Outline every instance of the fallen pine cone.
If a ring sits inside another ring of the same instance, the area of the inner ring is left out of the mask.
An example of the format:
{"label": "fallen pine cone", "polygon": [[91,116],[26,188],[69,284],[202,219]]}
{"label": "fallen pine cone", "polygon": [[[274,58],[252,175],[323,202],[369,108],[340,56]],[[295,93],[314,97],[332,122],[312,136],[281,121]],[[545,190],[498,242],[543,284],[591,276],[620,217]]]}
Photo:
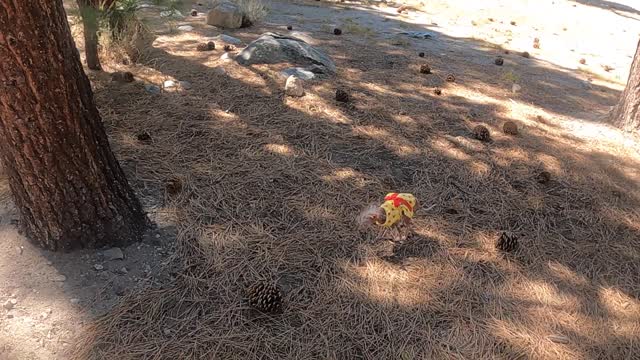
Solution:
{"label": "fallen pine cone", "polygon": [[516,136],[514,135],[518,135],[518,129],[517,124],[512,121],[508,121],[503,124],[503,132],[506,134]]}
{"label": "fallen pine cone", "polygon": [[341,89],[337,89],[335,95],[335,97],[336,101],[346,103],[350,101],[350,97],[348,93],[345,90]]}
{"label": "fallen pine cone", "polygon": [[340,35],[342,34],[342,30],[338,28],[335,28],[333,32],[335,36],[336,35]]}
{"label": "fallen pine cone", "polygon": [[423,74],[429,74],[431,73],[431,69],[429,65],[425,64],[422,64],[420,67],[419,72]]}
{"label": "fallen pine cone", "polygon": [[506,232],[503,232],[500,237],[496,243],[496,249],[497,249],[504,252],[511,252],[517,249],[518,247],[518,240],[516,236],[507,234]]}
{"label": "fallen pine cone", "polygon": [[198,11],[194,9],[192,10],[191,11],[191,16],[195,17],[196,16],[198,15]]}
{"label": "fallen pine cone", "polygon": [[168,195],[173,196],[177,195],[178,193],[182,191],[182,184],[181,180],[176,178],[171,178],[173,179],[168,179],[165,184],[165,190]]}
{"label": "fallen pine cone", "polygon": [[151,141],[151,136],[147,131],[143,131],[143,132],[137,134],[137,137],[138,141],[147,143]]}
{"label": "fallen pine cone", "polygon": [[282,294],[276,285],[265,282],[259,282],[250,287],[247,291],[247,297],[250,305],[260,311],[267,313],[278,313],[282,311]]}
{"label": "fallen pine cone", "polygon": [[456,79],[454,75],[453,74],[449,74],[447,75],[445,80],[448,82],[455,82]]}
{"label": "fallen pine cone", "polygon": [[225,52],[231,52],[236,50],[236,47],[234,45],[230,44],[225,44],[223,48]]}
{"label": "fallen pine cone", "polygon": [[442,95],[442,90],[438,88],[435,88],[434,90],[434,94],[439,96]]}
{"label": "fallen pine cone", "polygon": [[500,56],[496,58],[494,62],[496,64],[494,65],[502,66],[504,63],[504,59]]}
{"label": "fallen pine cone", "polygon": [[425,53],[423,52],[419,52],[418,56],[422,58],[426,57],[425,56]]}
{"label": "fallen pine cone", "polygon": [[287,30],[291,31],[292,29],[293,31],[293,27],[290,25],[288,25],[287,28]]}
{"label": "fallen pine cone", "polygon": [[488,129],[485,126],[481,125],[477,125],[473,130],[473,134],[476,139],[482,141],[490,141],[491,139],[490,133]]}
{"label": "fallen pine cone", "polygon": [[551,178],[551,174],[547,171],[541,171],[536,177],[537,182],[541,184],[546,184],[550,182]]}

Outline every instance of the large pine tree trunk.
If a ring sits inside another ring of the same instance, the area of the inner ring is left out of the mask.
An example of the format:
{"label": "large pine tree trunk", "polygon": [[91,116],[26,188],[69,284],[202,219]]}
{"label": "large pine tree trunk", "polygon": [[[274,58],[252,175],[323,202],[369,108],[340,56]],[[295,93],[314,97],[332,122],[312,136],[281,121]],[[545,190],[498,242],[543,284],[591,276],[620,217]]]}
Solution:
{"label": "large pine tree trunk", "polygon": [[636,131],[640,130],[640,43],[639,43],[631,68],[627,84],[619,102],[614,108],[611,114],[611,120],[613,124],[625,130],[632,131]]}
{"label": "large pine tree trunk", "polygon": [[146,217],[112,152],[94,101],[89,81],[83,71],[67,22],[62,0],[0,0],[0,153],[26,235],[34,242],[47,249],[55,250],[108,245],[121,245],[138,239],[147,224]]}

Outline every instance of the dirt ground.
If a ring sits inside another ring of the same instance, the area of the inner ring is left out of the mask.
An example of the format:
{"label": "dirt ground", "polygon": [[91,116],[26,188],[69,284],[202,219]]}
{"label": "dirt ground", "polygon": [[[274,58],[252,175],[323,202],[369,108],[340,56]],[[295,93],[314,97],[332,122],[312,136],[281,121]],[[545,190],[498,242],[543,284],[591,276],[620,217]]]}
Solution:
{"label": "dirt ground", "polygon": [[[222,33],[204,24],[204,6],[192,5],[201,15],[172,20],[158,16],[161,9],[149,5],[140,12],[157,37],[142,64],[105,63],[105,72],[88,73],[114,150],[155,225],[141,242],[123,249],[123,260],[107,260],[104,248],[60,255],[37,250],[19,235],[6,181],[2,182],[0,226],[3,248],[0,252],[0,359],[193,359],[631,359],[640,358],[640,140],[635,136],[617,131],[602,121],[624,86],[640,32],[640,7],[632,1],[563,0],[549,1],[492,1],[434,0],[399,15],[395,3],[269,1],[270,15],[252,28],[223,32],[243,40],[240,49],[265,31],[287,32],[286,25],[293,25],[292,33],[327,51],[338,64],[338,75],[306,82],[307,95],[299,100],[283,96],[284,79],[279,73],[287,64],[243,66],[220,59],[225,51],[196,52],[195,45]],[[404,244],[375,239],[375,234],[358,229],[355,219],[360,209],[391,191],[410,191],[421,200],[413,234]],[[285,296],[284,314],[269,316],[252,311],[243,300],[246,287],[259,279],[277,282]],[[506,256],[495,250],[494,242],[504,230],[519,237],[520,249]],[[162,85],[165,80],[189,81],[191,89],[148,94],[144,84]],[[479,123],[489,127],[493,140],[487,144],[473,139],[470,129]],[[135,84],[111,83],[109,71],[133,71]],[[346,106],[333,100],[336,87],[347,89],[354,100]],[[170,197],[164,189],[169,179],[181,180],[182,193]],[[502,134],[502,124],[511,119],[521,128],[518,136]],[[413,39],[399,32],[430,31],[430,39]],[[536,179],[542,169],[551,173],[551,181],[543,185]],[[418,74],[420,64],[430,64],[433,74]],[[147,131],[152,142],[140,143],[135,136]],[[343,36],[333,36],[333,27],[343,28]],[[493,64],[497,56],[505,58],[503,67]],[[177,30],[180,25],[193,25],[192,31]],[[455,75],[455,82],[445,82],[447,74]]]}

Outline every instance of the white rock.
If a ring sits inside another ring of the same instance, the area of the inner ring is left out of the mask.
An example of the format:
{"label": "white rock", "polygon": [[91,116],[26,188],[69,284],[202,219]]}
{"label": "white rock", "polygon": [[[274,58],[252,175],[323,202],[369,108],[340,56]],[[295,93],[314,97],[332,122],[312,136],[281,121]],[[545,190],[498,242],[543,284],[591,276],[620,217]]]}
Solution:
{"label": "white rock", "polygon": [[512,92],[515,93],[519,92],[522,89],[520,85],[516,84],[513,84],[512,87]]}
{"label": "white rock", "polygon": [[94,269],[99,271],[104,269],[104,266],[100,264],[95,264],[94,267]]}
{"label": "white rock", "polygon": [[287,79],[285,87],[285,91],[286,95],[296,97],[300,97],[304,96],[305,92],[304,87],[304,81],[294,75],[290,75]]}
{"label": "white rock", "polygon": [[54,282],[63,282],[67,279],[65,275],[62,275],[61,274],[54,276],[51,280]]}
{"label": "white rock", "polygon": [[16,251],[17,255],[22,255],[24,248],[25,247],[20,246],[16,246]]}
{"label": "white rock", "polygon": [[117,247],[112,248],[104,251],[103,254],[105,258],[105,260],[110,261],[116,260],[120,260],[124,259],[124,255],[121,249]]}
{"label": "white rock", "polygon": [[233,60],[232,55],[231,55],[227,52],[226,52],[220,57],[220,61],[221,60],[225,62],[229,62]]}
{"label": "white rock", "polygon": [[80,299],[76,298],[72,298],[69,300],[71,304],[78,304],[80,301]]}
{"label": "white rock", "polygon": [[177,85],[177,83],[175,81],[171,80],[167,80],[163,82],[163,86],[165,89],[170,88],[176,87]]}
{"label": "white rock", "polygon": [[308,70],[301,67],[296,67],[292,68],[287,68],[280,72],[280,74],[286,78],[293,75],[303,80],[310,80],[314,78],[315,78],[315,74],[311,71]]}
{"label": "white rock", "polygon": [[193,26],[189,25],[182,25],[177,27],[178,30],[183,31],[189,32],[194,30]]}

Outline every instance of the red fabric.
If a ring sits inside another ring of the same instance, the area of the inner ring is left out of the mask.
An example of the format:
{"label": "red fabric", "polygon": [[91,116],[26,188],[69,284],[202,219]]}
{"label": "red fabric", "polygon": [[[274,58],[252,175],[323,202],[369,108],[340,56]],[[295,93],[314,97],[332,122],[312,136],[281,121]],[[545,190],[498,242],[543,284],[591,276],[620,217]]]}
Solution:
{"label": "red fabric", "polygon": [[410,210],[408,211],[413,211],[411,204],[406,200],[402,198],[400,198],[398,193],[393,193],[383,199],[386,201],[393,200],[393,203],[394,207],[399,207],[400,205],[404,205]]}

